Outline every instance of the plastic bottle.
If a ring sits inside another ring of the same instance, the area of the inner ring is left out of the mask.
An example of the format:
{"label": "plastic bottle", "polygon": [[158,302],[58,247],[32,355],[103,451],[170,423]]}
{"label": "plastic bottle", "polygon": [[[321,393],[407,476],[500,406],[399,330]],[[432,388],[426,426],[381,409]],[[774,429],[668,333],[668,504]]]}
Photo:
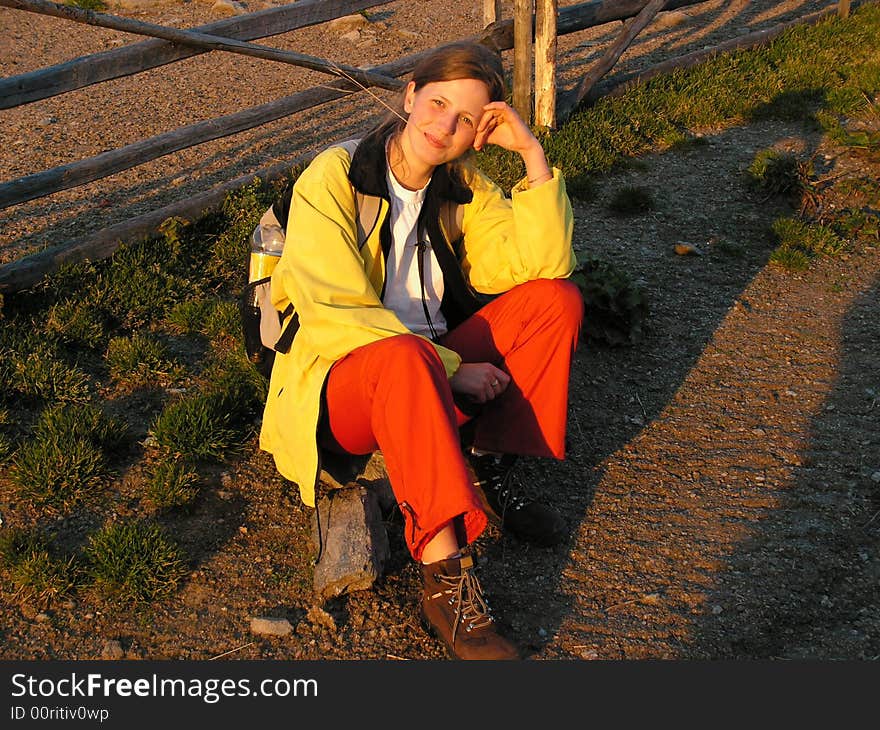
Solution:
{"label": "plastic bottle", "polygon": [[260,224],[255,228],[251,237],[251,250],[249,272],[249,282],[253,282],[271,275],[281,255],[285,240],[285,235],[280,226],[273,224]]}

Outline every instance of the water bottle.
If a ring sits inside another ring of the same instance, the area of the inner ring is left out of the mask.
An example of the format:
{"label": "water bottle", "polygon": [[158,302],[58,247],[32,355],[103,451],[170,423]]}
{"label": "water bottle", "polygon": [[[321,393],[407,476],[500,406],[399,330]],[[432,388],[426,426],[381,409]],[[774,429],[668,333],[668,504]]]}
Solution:
{"label": "water bottle", "polygon": [[285,234],[279,225],[271,223],[261,223],[255,228],[251,237],[251,250],[248,282],[253,282],[271,275],[281,255],[285,240]]}
{"label": "water bottle", "polygon": [[[261,368],[266,368],[264,376],[271,367],[272,349],[280,334],[280,320],[270,301],[270,284],[266,280],[271,274],[280,259],[285,240],[285,233],[272,215],[270,220],[259,223],[251,235],[251,251],[249,259],[248,287],[246,287],[242,301],[242,317],[245,347],[249,359]],[[255,285],[259,280],[264,282]]]}

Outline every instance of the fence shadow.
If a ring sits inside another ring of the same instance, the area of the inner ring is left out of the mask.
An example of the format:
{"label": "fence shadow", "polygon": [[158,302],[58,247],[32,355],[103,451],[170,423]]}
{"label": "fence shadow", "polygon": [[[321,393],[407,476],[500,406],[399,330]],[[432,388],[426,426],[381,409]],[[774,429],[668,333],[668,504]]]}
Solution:
{"label": "fence shadow", "polygon": [[880,654],[880,639],[875,628],[880,596],[877,557],[880,551],[880,482],[877,478],[880,453],[877,428],[880,393],[875,356],[880,327],[880,279],[856,300],[842,320],[838,374],[810,422],[805,445],[779,502],[755,525],[754,534],[739,544],[727,560],[706,602],[724,608],[716,615],[704,615],[694,626],[692,635],[696,653],[720,658],[839,659],[876,659]]}

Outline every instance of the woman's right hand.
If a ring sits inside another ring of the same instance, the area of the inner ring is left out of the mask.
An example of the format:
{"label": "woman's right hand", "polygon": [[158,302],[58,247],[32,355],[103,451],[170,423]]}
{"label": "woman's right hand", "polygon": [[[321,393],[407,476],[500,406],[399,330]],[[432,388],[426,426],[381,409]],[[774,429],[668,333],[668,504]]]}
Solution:
{"label": "woman's right hand", "polygon": [[453,391],[469,396],[478,403],[485,403],[494,399],[504,392],[510,381],[510,377],[507,373],[490,363],[462,363],[449,381]]}

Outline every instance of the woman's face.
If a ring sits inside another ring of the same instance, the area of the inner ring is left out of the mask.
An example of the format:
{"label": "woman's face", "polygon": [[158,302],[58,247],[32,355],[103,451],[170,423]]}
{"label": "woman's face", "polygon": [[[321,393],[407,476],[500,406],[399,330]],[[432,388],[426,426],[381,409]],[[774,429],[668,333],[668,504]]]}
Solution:
{"label": "woman's face", "polygon": [[490,102],[488,88],[484,82],[473,79],[456,79],[456,80],[427,83],[416,92],[413,81],[407,87],[404,102],[404,110],[410,114],[401,139],[405,157],[410,164],[418,166],[436,166],[458,158],[472,147],[484,106]]}

